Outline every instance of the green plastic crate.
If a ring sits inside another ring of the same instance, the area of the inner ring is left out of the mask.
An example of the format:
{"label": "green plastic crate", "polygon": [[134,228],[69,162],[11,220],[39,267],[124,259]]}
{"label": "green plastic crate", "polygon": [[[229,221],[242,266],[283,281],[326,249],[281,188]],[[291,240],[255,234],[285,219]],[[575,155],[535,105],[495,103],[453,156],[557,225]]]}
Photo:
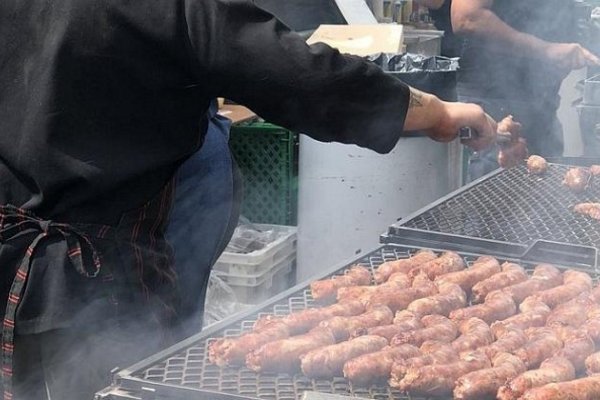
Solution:
{"label": "green plastic crate", "polygon": [[296,134],[283,128],[264,122],[251,123],[233,126],[231,130],[230,147],[243,175],[244,195],[242,206],[242,214],[253,222],[266,224],[289,225],[297,225],[298,167],[298,138]]}

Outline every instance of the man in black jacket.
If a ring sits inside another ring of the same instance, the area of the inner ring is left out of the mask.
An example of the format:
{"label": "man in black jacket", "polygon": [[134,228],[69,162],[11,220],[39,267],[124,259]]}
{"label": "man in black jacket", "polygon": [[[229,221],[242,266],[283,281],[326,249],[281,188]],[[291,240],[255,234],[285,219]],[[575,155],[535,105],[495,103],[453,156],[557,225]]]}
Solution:
{"label": "man in black jacket", "polygon": [[405,130],[423,130],[434,140],[451,141],[461,125],[478,129],[482,137],[468,144],[479,149],[494,141],[495,123],[476,105],[444,102],[431,95],[414,90],[360,58],[342,55],[321,43],[310,47],[273,17],[245,0],[3,0],[0,4],[0,250],[2,271],[0,304],[6,304],[2,333],[2,377],[4,399],[33,399],[86,399],[108,382],[108,371],[116,365],[121,367],[168,343],[180,324],[182,303],[168,245],[164,238],[173,191],[172,178],[179,165],[202,145],[207,126],[206,112],[212,99],[223,96],[247,105],[264,118],[319,140],[356,144],[381,153],[391,151]]}

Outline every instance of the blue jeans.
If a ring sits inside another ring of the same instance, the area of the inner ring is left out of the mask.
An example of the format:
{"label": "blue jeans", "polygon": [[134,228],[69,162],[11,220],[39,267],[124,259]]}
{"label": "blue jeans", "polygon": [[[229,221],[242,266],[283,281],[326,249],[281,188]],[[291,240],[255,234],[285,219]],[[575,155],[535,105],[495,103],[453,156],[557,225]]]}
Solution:
{"label": "blue jeans", "polygon": [[235,165],[228,145],[230,121],[216,114],[213,107],[205,140],[200,150],[189,158],[180,168],[177,175],[177,183],[173,208],[166,236],[174,250],[175,262],[175,269],[177,273],[183,302],[181,309],[182,316],[189,322],[184,323],[187,334],[192,334],[200,331],[202,324],[202,315],[207,286],[211,268],[224,249],[230,238],[237,221],[239,210],[239,201],[236,194],[237,179]]}

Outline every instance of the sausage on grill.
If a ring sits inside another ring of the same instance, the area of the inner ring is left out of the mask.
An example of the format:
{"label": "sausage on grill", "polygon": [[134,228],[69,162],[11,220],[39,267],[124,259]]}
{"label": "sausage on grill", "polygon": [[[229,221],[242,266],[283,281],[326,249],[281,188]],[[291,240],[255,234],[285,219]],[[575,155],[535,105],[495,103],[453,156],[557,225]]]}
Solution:
{"label": "sausage on grill", "polygon": [[539,369],[532,370],[524,372],[507,383],[498,390],[498,400],[516,400],[521,398],[525,392],[533,388],[540,387],[553,382],[561,382],[575,379],[575,370],[570,361],[563,357],[553,357],[546,360],[541,364]]}
{"label": "sausage on grill", "polygon": [[462,321],[459,325],[460,336],[452,342],[452,347],[459,353],[465,352],[471,350],[475,350],[481,347],[489,345],[494,341],[494,337],[488,325],[482,320],[478,318],[470,318],[470,319]]}
{"label": "sausage on grill", "polygon": [[596,220],[600,220],[600,203],[581,203],[574,206],[574,212],[591,218]]}
{"label": "sausage on grill", "polygon": [[519,264],[505,262],[502,266],[502,271],[493,275],[492,276],[477,283],[472,288],[472,303],[482,303],[488,294],[494,291],[526,281],[528,277],[524,269]]}
{"label": "sausage on grill", "polygon": [[266,343],[285,338],[287,338],[290,334],[288,327],[282,323],[275,323],[260,332],[250,332],[237,337],[219,339],[209,344],[208,351],[209,361],[219,366],[234,365],[244,365],[247,354],[253,350],[257,349]]}
{"label": "sausage on grill", "polygon": [[408,276],[414,277],[420,274],[425,274],[429,279],[433,280],[438,276],[457,271],[463,270],[465,267],[465,262],[461,256],[454,252],[446,251],[440,257],[422,264],[410,271]]}
{"label": "sausage on grill", "polygon": [[471,352],[462,356],[460,360],[449,364],[440,365],[440,364],[408,369],[404,378],[399,383],[399,388],[412,394],[431,396],[442,396],[451,394],[455,387],[458,378],[471,372],[491,367],[490,360],[482,352]]}
{"label": "sausage on grill", "polygon": [[525,372],[526,368],[522,361],[513,355],[508,353],[500,353],[493,358],[493,367],[471,372],[457,379],[456,386],[454,389],[454,398],[458,400],[474,400],[495,399],[499,388],[508,380],[513,378],[522,373]]}
{"label": "sausage on grill", "polygon": [[589,356],[588,357],[585,362],[586,367],[586,371],[588,375],[593,375],[600,374],[600,351]]}
{"label": "sausage on grill", "polygon": [[533,155],[528,158],[527,163],[527,168],[530,174],[535,175],[541,175],[546,172],[548,168],[548,164],[546,160],[542,157],[537,155]]}
{"label": "sausage on grill", "polygon": [[554,308],[575,298],[584,292],[591,290],[593,285],[592,279],[587,273],[572,270],[564,271],[563,278],[563,284],[550,289],[535,293],[531,297],[541,301],[546,304],[551,308]]}
{"label": "sausage on grill", "polygon": [[246,358],[246,366],[250,369],[256,372],[293,372],[299,369],[300,365],[300,356],[311,350],[321,347],[331,345],[335,343],[335,337],[332,331],[326,328],[316,327],[306,334],[285,339],[273,341],[265,344],[258,349],[249,353]]}
{"label": "sausage on grill", "polygon": [[504,332],[498,337],[496,341],[488,345],[477,349],[487,355],[489,359],[493,359],[497,354],[505,352],[511,353],[517,349],[525,345],[529,339],[522,330],[509,330]]}
{"label": "sausage on grill", "polygon": [[525,330],[532,327],[540,327],[545,325],[548,317],[551,312],[550,308],[544,303],[535,299],[526,299],[520,306],[521,313],[510,317],[504,320],[495,322],[491,326],[492,331],[496,337],[500,337],[505,332],[513,330]]}
{"label": "sausage on grill", "polygon": [[415,300],[408,305],[407,309],[417,315],[423,316],[436,314],[446,316],[448,316],[453,310],[465,307],[467,304],[467,296],[463,289],[458,285],[453,283],[437,282],[436,284],[439,293],[431,296]]}
{"label": "sausage on grill", "polygon": [[586,367],[585,360],[595,352],[595,345],[593,341],[585,332],[576,331],[566,336],[563,340],[564,344],[562,349],[557,354],[557,356],[567,358],[572,364],[576,371],[583,371]]}
{"label": "sausage on grill", "polygon": [[473,286],[477,283],[492,276],[502,270],[497,259],[488,256],[484,256],[478,258],[470,268],[461,271],[453,272],[434,278],[436,282],[451,283],[459,285],[465,292],[470,293]]}
{"label": "sausage on grill", "polygon": [[389,288],[375,292],[371,296],[366,306],[384,305],[389,307],[393,312],[406,309],[408,305],[417,299],[433,295],[437,293],[437,286],[423,274],[414,278],[413,283],[411,288],[398,290]]}
{"label": "sausage on grill", "polygon": [[322,301],[335,299],[338,289],[342,287],[365,285],[369,285],[371,282],[371,274],[368,269],[357,265],[352,267],[343,275],[338,275],[331,278],[312,282],[310,286],[312,297],[318,301]]}
{"label": "sausage on grill", "polygon": [[393,312],[386,306],[374,306],[366,312],[358,316],[342,317],[334,317],[328,320],[322,321],[319,325],[319,327],[328,328],[332,331],[337,341],[347,340],[357,329],[391,324],[393,320],[394,316]]}
{"label": "sausage on grill", "polygon": [[555,383],[551,383],[541,387],[532,389],[526,392],[521,398],[521,400],[546,400],[550,399],[555,400],[596,400],[600,398],[600,375],[563,382]]}
{"label": "sausage on grill", "polygon": [[563,185],[569,188],[572,192],[577,193],[582,193],[588,188],[591,181],[592,176],[590,172],[587,168],[577,167],[569,169],[565,175],[563,182]]}
{"label": "sausage on grill", "polygon": [[549,326],[569,326],[577,328],[586,323],[587,313],[589,307],[585,302],[579,301],[570,301],[560,305],[554,309],[548,317],[546,324]]}
{"label": "sausage on grill", "polygon": [[397,388],[400,387],[400,383],[405,376],[407,371],[412,368],[417,368],[429,365],[442,364],[448,364],[459,360],[459,355],[451,346],[442,342],[430,341],[423,344],[421,348],[424,354],[419,356],[403,360],[397,360],[392,367],[389,384],[393,387]]}
{"label": "sausage on grill", "polygon": [[254,325],[254,330],[257,331],[263,330],[273,323],[284,323],[288,328],[291,335],[296,335],[305,333],[316,326],[322,321],[338,316],[353,316],[361,314],[365,312],[365,306],[359,301],[349,301],[342,303],[338,303],[322,308],[309,308],[280,317],[269,315],[259,318]]}
{"label": "sausage on grill", "polygon": [[395,346],[403,344],[412,344],[418,346],[422,345],[426,341],[430,340],[441,341],[452,341],[458,336],[458,330],[457,325],[447,318],[439,315],[430,315],[422,318],[422,322],[425,328],[400,333],[392,339],[391,345]]}
{"label": "sausage on grill", "polygon": [[376,286],[351,286],[339,288],[337,292],[337,301],[342,302],[358,300],[367,305],[371,296],[379,291],[388,290],[398,290],[408,288],[411,286],[411,280],[406,273],[394,273],[386,283]]}
{"label": "sausage on grill", "polygon": [[403,259],[385,262],[378,267],[374,273],[375,283],[380,284],[388,280],[391,275],[395,273],[403,273],[407,274],[414,268],[426,262],[436,259],[437,255],[433,252],[429,250],[420,250],[413,256],[407,259]]}
{"label": "sausage on grill", "polygon": [[[527,367],[529,369],[536,368],[545,360],[556,354],[563,347],[563,342],[553,330],[549,328],[534,328],[535,330],[529,335],[530,341],[520,348],[514,351],[513,354],[520,358]],[[528,330],[527,334],[532,330]]]}
{"label": "sausage on grill", "polygon": [[364,354],[376,352],[388,345],[388,341],[384,338],[377,336],[371,336],[367,335],[358,337],[348,341],[319,348],[310,351],[301,357],[301,368],[304,375],[310,378],[332,378],[338,376],[342,376],[344,364],[349,360]]}
{"label": "sausage on grill", "polygon": [[424,328],[420,318],[407,310],[397,312],[392,324],[377,326],[369,328],[360,328],[355,331],[352,336],[355,337],[363,335],[372,335],[384,337],[390,342],[395,335],[404,332]]}
{"label": "sausage on grill", "polygon": [[[533,293],[552,288],[562,284],[562,275],[560,271],[552,265],[546,264],[539,264],[534,270],[532,277],[525,281],[501,289],[502,292],[511,296],[516,304],[522,303],[524,299]],[[486,298],[490,296],[496,292],[491,292]]]}
{"label": "sausage on grill", "polygon": [[354,358],[348,361],[344,364],[343,371],[344,377],[348,379],[355,385],[368,385],[375,382],[388,380],[390,376],[393,364],[397,361],[408,359],[422,355],[422,351],[416,346],[407,344],[395,347],[388,346],[379,351]]}
{"label": "sausage on grill", "polygon": [[505,319],[515,314],[517,310],[516,305],[511,296],[502,292],[493,292],[486,297],[486,301],[484,303],[452,311],[449,318],[455,321],[459,321],[474,317],[479,318],[489,324],[490,324],[496,321]]}

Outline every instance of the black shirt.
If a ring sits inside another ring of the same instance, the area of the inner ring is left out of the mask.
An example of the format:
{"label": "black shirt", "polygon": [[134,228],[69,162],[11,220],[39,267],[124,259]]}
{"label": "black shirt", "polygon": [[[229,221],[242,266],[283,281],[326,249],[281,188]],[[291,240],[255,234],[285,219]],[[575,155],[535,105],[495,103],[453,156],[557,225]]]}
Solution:
{"label": "black shirt", "polygon": [[454,34],[451,21],[451,8],[452,0],[446,0],[439,9],[430,9],[429,13],[432,18],[437,29],[444,32],[444,36],[442,39],[441,55],[448,57],[458,57],[460,54],[460,39]]}
{"label": "black shirt", "polygon": [[[562,75],[558,74],[554,66],[541,59],[534,58],[514,52],[496,50],[487,43],[476,38],[466,37],[461,49],[461,68],[459,72],[459,87],[462,95],[484,96],[484,98],[511,99],[537,102],[541,108],[558,108],[558,93],[562,80]],[[492,10],[500,19],[513,28],[521,32],[530,34],[550,42],[572,42],[575,38],[576,17],[572,0],[496,0],[493,5]]]}
{"label": "black shirt", "polygon": [[115,224],[124,212],[142,205],[165,186],[180,163],[201,145],[207,122],[205,116],[210,99],[221,96],[249,106],[265,119],[309,135],[318,140],[357,144],[381,152],[391,151],[401,134],[408,103],[408,87],[358,57],[343,56],[325,45],[309,46],[268,13],[243,0],[1,0],[0,5],[0,175],[0,204],[9,203],[32,211],[41,217],[68,221]]}

